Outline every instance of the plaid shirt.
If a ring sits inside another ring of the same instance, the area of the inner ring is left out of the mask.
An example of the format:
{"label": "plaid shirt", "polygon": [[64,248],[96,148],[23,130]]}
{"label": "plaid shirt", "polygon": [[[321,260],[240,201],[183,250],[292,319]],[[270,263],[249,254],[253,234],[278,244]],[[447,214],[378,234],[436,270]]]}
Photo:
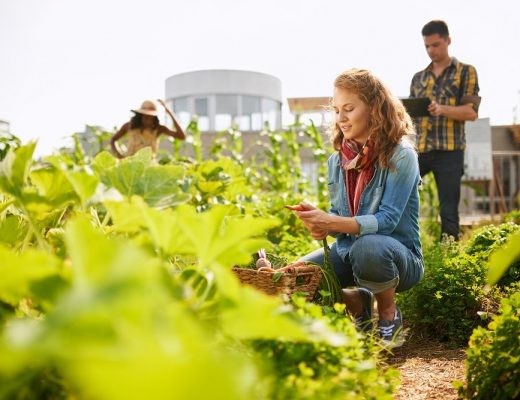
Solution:
{"label": "plaid shirt", "polygon": [[[410,91],[410,97],[427,97],[442,105],[456,106],[466,104],[472,104],[477,113],[480,102],[478,80],[476,70],[473,66],[462,63],[453,57],[449,65],[445,69],[440,76],[436,78],[432,71],[432,63],[425,69],[416,73],[412,80]],[[417,135],[417,145],[419,153],[434,150],[463,150],[465,146],[464,122],[440,116],[417,117],[415,120]]]}

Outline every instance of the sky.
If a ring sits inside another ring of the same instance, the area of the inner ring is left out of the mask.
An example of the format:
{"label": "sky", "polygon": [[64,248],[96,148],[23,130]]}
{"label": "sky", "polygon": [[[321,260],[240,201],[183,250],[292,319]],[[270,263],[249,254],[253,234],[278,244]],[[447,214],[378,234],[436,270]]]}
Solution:
{"label": "sky", "polygon": [[[144,99],[164,98],[165,81],[169,76],[194,70],[215,69],[234,69],[256,71],[274,75],[282,81],[282,98],[324,96],[332,95],[332,82],[339,73],[353,67],[370,69],[384,81],[397,96],[407,96],[412,75],[429,64],[420,32],[423,25],[433,19],[444,19],[448,24],[452,40],[450,55],[475,66],[478,73],[482,99],[479,116],[490,118],[491,125],[513,124],[515,107],[520,108],[520,0],[438,0],[431,2],[412,0],[323,0],[182,0],[0,0],[0,119],[10,122],[12,132],[24,141],[38,139],[37,154],[46,154],[68,143],[66,138],[75,132],[83,131],[86,124],[112,129],[120,126],[131,117],[130,109],[138,107]],[[283,107],[285,115],[288,107],[285,100]],[[515,120],[520,120],[520,109]]]}

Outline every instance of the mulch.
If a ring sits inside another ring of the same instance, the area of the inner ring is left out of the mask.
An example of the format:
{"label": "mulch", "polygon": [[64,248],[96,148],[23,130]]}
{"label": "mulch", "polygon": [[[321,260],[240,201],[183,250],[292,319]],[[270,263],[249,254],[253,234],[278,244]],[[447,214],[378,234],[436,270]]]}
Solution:
{"label": "mulch", "polygon": [[398,400],[440,399],[444,400],[457,399],[457,390],[451,385],[454,380],[465,382],[465,362],[466,356],[464,348],[454,348],[447,344],[433,340],[413,336],[408,338],[402,347],[393,349],[386,362],[401,373],[401,384],[394,398]]}

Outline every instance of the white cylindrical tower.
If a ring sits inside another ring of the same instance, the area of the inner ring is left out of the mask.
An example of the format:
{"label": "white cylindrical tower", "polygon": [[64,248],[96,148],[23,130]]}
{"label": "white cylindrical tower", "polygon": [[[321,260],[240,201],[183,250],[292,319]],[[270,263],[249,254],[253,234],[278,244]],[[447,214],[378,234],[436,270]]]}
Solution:
{"label": "white cylindrical tower", "polygon": [[237,70],[202,70],[183,73],[171,76],[166,81],[166,99],[180,120],[181,125],[185,126],[196,114],[201,131],[218,131],[226,129],[233,125],[237,126],[240,131],[257,131],[262,129],[266,122],[271,129],[281,129],[281,108],[282,104],[281,81],[276,77],[266,74],[257,72]]}

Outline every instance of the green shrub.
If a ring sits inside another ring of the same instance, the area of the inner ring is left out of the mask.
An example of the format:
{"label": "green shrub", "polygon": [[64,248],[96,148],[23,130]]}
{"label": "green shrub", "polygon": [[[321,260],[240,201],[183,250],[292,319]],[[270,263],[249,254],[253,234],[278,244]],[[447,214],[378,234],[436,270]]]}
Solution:
{"label": "green shrub", "polygon": [[[487,262],[491,253],[504,245],[513,234],[520,232],[520,226],[513,222],[507,222],[497,226],[491,225],[483,227],[475,232],[468,242],[465,253],[473,255],[477,258],[479,262],[483,263]],[[512,285],[512,283],[520,281],[520,259],[516,259],[496,285],[502,288]]]}
{"label": "green shrub", "polygon": [[512,222],[509,222],[498,225],[499,226],[491,225],[485,226],[475,231],[472,236],[468,241],[466,248],[466,253],[468,254],[475,255],[482,259],[487,260],[487,259],[492,251],[504,245],[510,235],[520,230],[520,226]]}
{"label": "green shrub", "polygon": [[[228,268],[248,263],[251,254],[271,244],[278,256],[308,252],[300,243],[313,243],[309,235],[284,206],[305,198],[303,192],[289,196],[275,195],[250,185],[248,172],[229,158],[201,161],[201,152],[196,152],[198,163],[153,164],[149,148],[120,161],[105,152],[98,154],[89,168],[84,167],[89,157],[77,150],[73,155],[56,155],[32,171],[34,144],[21,147],[0,162],[0,361],[0,399],[108,399],[112,400],[177,398],[246,399],[286,398],[301,399],[389,398],[396,386],[394,369],[379,370],[377,351],[365,345],[348,318],[336,313],[324,317],[320,306],[300,304],[301,311],[240,284]],[[256,352],[243,343],[267,343]],[[304,232],[295,240],[288,239],[291,232]],[[122,197],[109,194],[108,190],[118,190]],[[277,220],[289,226],[279,230]],[[264,368],[271,360],[274,367]]]}
{"label": "green shrub", "polygon": [[505,274],[498,286],[492,289],[486,289],[486,264],[491,252],[505,244],[509,236],[519,231],[520,227],[512,223],[507,223],[497,226],[486,226],[475,231],[466,244],[454,242],[450,239],[445,239],[440,243],[429,236],[423,237],[423,251],[425,262],[425,275],[421,283],[412,289],[399,295],[398,300],[407,322],[420,332],[447,341],[453,341],[460,344],[466,343],[474,328],[486,322],[485,318],[497,311],[499,299],[504,296],[504,288],[513,283],[516,269],[515,264],[511,267],[509,273]]}
{"label": "green shrub", "polygon": [[331,327],[337,332],[350,338],[346,345],[336,346],[327,343],[272,340],[257,340],[249,343],[264,366],[265,373],[272,381],[268,399],[328,399],[391,399],[398,383],[397,370],[379,368],[379,348],[368,337],[366,341],[357,333],[352,322],[341,313],[333,311],[328,307],[320,307],[314,304],[298,301],[300,315],[306,315]]}
{"label": "green shrub", "polygon": [[484,266],[476,261],[474,257],[462,253],[459,257],[449,258],[440,263],[436,263],[428,265],[422,282],[412,290],[399,295],[399,302],[408,322],[413,325],[419,330],[440,339],[464,343],[470,335],[473,329],[480,321],[478,314],[481,309],[485,295],[484,291],[485,273]]}
{"label": "green shrub", "polygon": [[513,210],[504,216],[504,222],[512,222],[518,225],[520,225],[520,210],[518,209],[514,209],[516,210]]}
{"label": "green shrub", "polygon": [[480,327],[475,330],[471,337],[467,354],[467,387],[459,387],[459,394],[471,399],[520,399],[520,292],[516,292],[508,299],[503,299],[500,309],[500,313],[494,317],[487,329]]}

